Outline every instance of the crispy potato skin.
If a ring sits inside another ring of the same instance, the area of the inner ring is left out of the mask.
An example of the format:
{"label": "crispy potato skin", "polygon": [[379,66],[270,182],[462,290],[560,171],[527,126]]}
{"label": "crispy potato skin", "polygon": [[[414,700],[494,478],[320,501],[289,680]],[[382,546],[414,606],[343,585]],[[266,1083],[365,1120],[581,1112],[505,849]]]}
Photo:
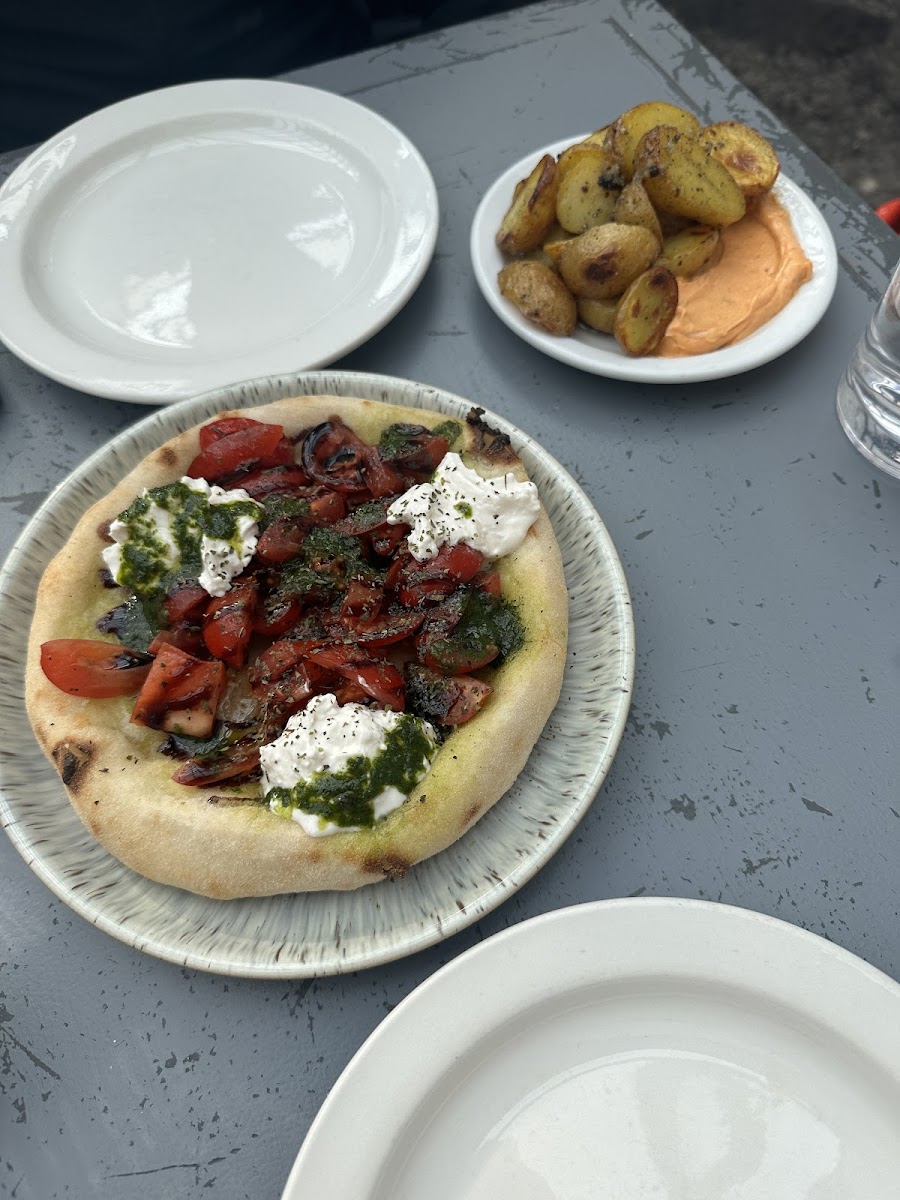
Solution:
{"label": "crispy potato skin", "polygon": [[675,277],[667,268],[656,265],[635,279],[625,292],[617,308],[613,332],[618,343],[631,355],[645,355],[653,352],[659,345],[669,324],[674,316],[678,302],[678,286]]}
{"label": "crispy potato skin", "polygon": [[570,233],[579,234],[593,226],[611,221],[621,187],[621,178],[611,154],[597,145],[586,145],[563,168],[556,201],[556,216],[560,225]]}
{"label": "crispy potato skin", "polygon": [[720,233],[718,229],[709,226],[693,225],[665,239],[657,263],[666,267],[676,276],[689,277],[696,274],[713,261],[719,247]]}
{"label": "crispy potato skin", "polygon": [[609,334],[614,332],[615,319],[619,300],[614,298],[604,299],[589,299],[581,297],[577,301],[577,308],[578,318],[586,325],[596,331]]}
{"label": "crispy potato skin", "polygon": [[700,134],[700,140],[709,150],[713,157],[723,164],[732,175],[746,198],[760,195],[771,189],[779,173],[780,165],[778,158],[770,143],[755,130],[745,124],[734,121],[724,121],[705,127]]}
{"label": "crispy potato skin", "polygon": [[663,235],[659,220],[642,182],[638,179],[634,179],[623,188],[616,202],[613,218],[616,223],[641,226],[649,230],[662,247]]}
{"label": "crispy potato skin", "polygon": [[558,183],[556,160],[550,155],[544,155],[521,186],[517,185],[512,203],[504,217],[496,236],[496,242],[501,251],[510,255],[525,253],[540,246],[555,224]]}
{"label": "crispy potato skin", "polygon": [[700,131],[700,122],[694,115],[679,107],[663,101],[650,101],[637,105],[623,113],[611,127],[608,144],[620,166],[624,178],[630,182],[636,172],[636,153],[638,145],[645,134],[657,126],[669,126],[681,132],[696,133]]}
{"label": "crispy potato skin", "polygon": [[526,319],[554,336],[569,336],[575,327],[577,316],[575,299],[554,271],[542,262],[531,260],[521,260],[509,264],[499,272],[498,281],[502,294],[513,303]]}
{"label": "crispy potato skin", "polygon": [[735,223],[745,215],[745,200],[742,191],[730,173],[698,138],[688,133],[683,133],[670,126],[657,126],[642,137],[635,155],[636,168],[654,206],[703,224],[720,227]]}
{"label": "crispy potato skin", "polygon": [[659,244],[653,234],[643,227],[612,223],[592,228],[564,245],[559,258],[560,273],[565,284],[576,297],[603,299],[621,295],[632,280],[649,267],[658,254]]}

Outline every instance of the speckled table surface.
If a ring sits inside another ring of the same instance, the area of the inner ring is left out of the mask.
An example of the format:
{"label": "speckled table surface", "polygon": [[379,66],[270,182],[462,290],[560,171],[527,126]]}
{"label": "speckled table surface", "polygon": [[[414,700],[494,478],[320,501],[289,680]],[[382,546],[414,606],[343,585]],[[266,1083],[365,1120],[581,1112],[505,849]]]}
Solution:
{"label": "speckled table surface", "polygon": [[[295,78],[357,98],[403,128],[425,154],[438,184],[443,214],[436,256],[415,298],[389,326],[339,365],[426,381],[476,400],[513,420],[569,467],[598,507],[620,551],[634,599],[638,654],[632,715],[611,775],[577,833],[535,880],[479,924],[434,948],[377,970],[309,983],[249,982],[198,974],[137,953],[77,918],[34,877],[7,839],[0,839],[0,1195],[31,1200],[65,1196],[135,1198],[166,1196],[278,1197],[310,1119],[354,1051],[389,1010],[441,964],[500,928],[563,905],[621,895],[676,895],[721,900],[784,918],[831,939],[900,977],[900,797],[898,793],[900,486],[875,472],[850,446],[833,414],[836,382],[898,253],[896,237],[765,109],[649,0],[547,3],[304,71]],[[554,363],[520,341],[489,312],[471,276],[466,239],[478,198],[500,170],[532,148],[576,132],[652,95],[680,101],[713,120],[732,114],[761,128],[780,149],[785,171],[812,196],[831,226],[842,262],[834,302],[815,332],[779,361],[734,379],[682,388],[609,382]],[[43,378],[0,349],[0,550],[4,555],[48,490],[99,444],[146,413],[144,409],[82,395]],[[1,179],[19,160],[0,159]]]}

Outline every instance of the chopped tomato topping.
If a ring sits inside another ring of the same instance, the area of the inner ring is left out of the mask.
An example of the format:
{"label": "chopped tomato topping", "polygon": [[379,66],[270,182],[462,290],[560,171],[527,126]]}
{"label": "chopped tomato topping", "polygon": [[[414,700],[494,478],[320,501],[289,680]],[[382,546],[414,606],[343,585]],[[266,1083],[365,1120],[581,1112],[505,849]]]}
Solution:
{"label": "chopped tomato topping", "polygon": [[258,585],[254,580],[233,586],[223,597],[213,598],[209,603],[203,623],[203,640],[210,653],[229,665],[239,667],[245,663],[249,641],[253,628],[254,614],[258,598]]}
{"label": "chopped tomato topping", "polygon": [[495,570],[483,570],[479,574],[476,580],[477,586],[496,599],[500,600],[502,592],[501,580],[499,572]]}
{"label": "chopped tomato topping", "polygon": [[408,698],[411,707],[418,715],[440,724],[454,725],[463,723],[471,718],[482,706],[492,690],[489,685],[473,677],[464,675],[447,677],[418,664],[408,664],[406,669]]}
{"label": "chopped tomato topping", "polygon": [[384,599],[383,590],[376,585],[371,585],[359,580],[351,580],[349,584],[340,608],[340,616],[343,624],[351,628],[364,627],[368,625],[379,615]]}
{"label": "chopped tomato topping", "polygon": [[233,433],[262,425],[263,423],[246,417],[232,416],[217,418],[202,426],[199,432],[199,444],[201,450],[205,450],[214,442]]}
{"label": "chopped tomato topping", "polygon": [[342,519],[346,511],[346,502],[344,496],[338,492],[323,490],[317,495],[311,496],[309,500],[311,519],[320,524],[332,524]]}
{"label": "chopped tomato topping", "polygon": [[[240,471],[273,466],[293,460],[293,446],[284,436],[283,426],[255,423],[251,426],[233,431],[212,442],[195,457],[185,473],[190,477],[216,481],[235,475]],[[286,461],[283,455],[283,445],[285,441],[290,449],[290,459]]]}
{"label": "chopped tomato topping", "polygon": [[444,718],[444,722],[449,725],[456,725],[464,723],[473,717],[481,708],[493,689],[488,684],[474,677],[464,675],[453,677],[452,681],[459,690],[456,700]]}
{"label": "chopped tomato topping", "polygon": [[364,475],[369,447],[338,417],[333,418],[309,430],[303,440],[301,451],[302,465],[311,478],[340,492],[360,492],[368,490]]}
{"label": "chopped tomato topping", "polygon": [[497,658],[500,652],[499,647],[493,643],[469,646],[451,638],[432,640],[420,654],[420,658],[427,666],[444,674],[454,676],[482,668]]}
{"label": "chopped tomato topping", "polygon": [[279,713],[283,715],[289,715],[302,709],[315,692],[322,674],[318,667],[314,664],[304,661],[285,671],[277,681],[265,690],[265,701],[270,713]]}
{"label": "chopped tomato topping", "polygon": [[278,638],[291,629],[299,620],[302,610],[302,605],[298,597],[285,595],[277,592],[266,597],[257,607],[253,625],[254,632],[269,638]]}
{"label": "chopped tomato topping", "polygon": [[392,556],[409,533],[409,526],[402,524],[393,525],[385,524],[370,534],[370,540],[373,551],[380,557],[387,558]]}
{"label": "chopped tomato topping", "polygon": [[443,546],[433,558],[421,564],[411,560],[398,583],[397,592],[400,602],[408,607],[413,607],[425,600],[448,595],[462,583],[466,583],[473,579],[484,561],[484,557],[481,552],[463,543],[452,546]]}
{"label": "chopped tomato topping", "polygon": [[402,673],[390,663],[369,658],[354,648],[343,646],[331,646],[309,652],[310,657],[317,665],[334,671],[357,685],[382,707],[401,712],[404,708],[404,683]]}
{"label": "chopped tomato topping", "polygon": [[174,625],[183,620],[193,620],[199,622],[203,615],[209,600],[209,593],[198,584],[187,583],[176,586],[167,595],[163,603],[169,624]]}
{"label": "chopped tomato topping", "polygon": [[204,786],[227,780],[231,783],[237,782],[237,777],[248,775],[256,771],[259,765],[259,753],[258,748],[246,757],[235,760],[219,759],[208,762],[202,762],[195,759],[189,759],[182,764],[172,776],[173,781],[188,786]]}
{"label": "chopped tomato topping", "polygon": [[43,643],[40,652],[41,667],[45,675],[56,687],[70,695],[93,699],[117,697],[135,693],[141,688],[151,670],[152,660],[150,656],[109,642],[89,639],[59,639]]}
{"label": "chopped tomato topping", "polygon": [[265,529],[259,538],[255,554],[261,562],[268,564],[280,564],[296,557],[300,552],[309,523],[301,518],[291,517],[280,517]]}
{"label": "chopped tomato topping", "polygon": [[365,455],[364,476],[365,483],[369,491],[374,498],[394,497],[406,490],[406,484],[402,474],[389,463],[383,459],[377,447],[367,447]]}
{"label": "chopped tomato topping", "polygon": [[250,680],[254,693],[264,692],[267,687],[278,680],[285,672],[299,663],[309,648],[306,643],[287,640],[278,640],[268,647],[259,657],[253,665],[250,672]]}
{"label": "chopped tomato topping", "polygon": [[199,737],[208,737],[212,730],[217,707],[226,686],[226,668],[221,661],[202,661],[170,644],[163,644],[160,649],[138,694],[131,717],[133,723],[170,731],[176,731]]}
{"label": "chopped tomato topping", "polygon": [[157,655],[164,644],[174,645],[187,653],[197,656],[205,655],[206,649],[200,628],[186,623],[180,623],[170,628],[159,631],[148,646],[148,654]]}
{"label": "chopped tomato topping", "polygon": [[353,636],[359,645],[369,649],[396,644],[413,635],[424,622],[426,615],[422,610],[382,614],[363,627],[356,629]]}
{"label": "chopped tomato topping", "polygon": [[266,497],[276,495],[301,495],[310,482],[309,478],[300,466],[296,464],[285,465],[257,469],[242,477],[239,484],[254,500],[263,501]]}
{"label": "chopped tomato topping", "polygon": [[359,505],[345,517],[337,522],[335,526],[336,531],[354,536],[363,534],[382,527],[393,528],[399,528],[392,526],[386,526],[387,512],[391,502],[390,498],[381,498],[365,502]]}
{"label": "chopped tomato topping", "polygon": [[391,427],[392,438],[390,449],[381,449],[381,454],[398,470],[416,475],[431,475],[449,450],[449,441],[442,436],[434,434],[423,426],[412,424],[397,424]]}

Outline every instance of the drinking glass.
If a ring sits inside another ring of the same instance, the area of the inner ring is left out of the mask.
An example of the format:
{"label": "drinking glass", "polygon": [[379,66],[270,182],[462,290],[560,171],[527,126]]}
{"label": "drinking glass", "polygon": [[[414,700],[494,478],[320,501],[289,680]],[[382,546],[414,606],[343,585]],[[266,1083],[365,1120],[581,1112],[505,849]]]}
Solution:
{"label": "drinking glass", "polygon": [[837,412],[842,425],[850,440],[864,456],[887,473],[900,479],[900,261],[885,293],[878,304],[848,364],[837,390]]}

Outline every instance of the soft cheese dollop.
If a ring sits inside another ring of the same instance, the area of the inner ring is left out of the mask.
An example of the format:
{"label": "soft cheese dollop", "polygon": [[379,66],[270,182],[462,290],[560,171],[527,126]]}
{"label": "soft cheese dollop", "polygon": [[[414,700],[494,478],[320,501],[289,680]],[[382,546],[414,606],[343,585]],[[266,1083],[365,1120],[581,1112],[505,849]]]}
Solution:
{"label": "soft cheese dollop", "polygon": [[389,506],[387,519],[390,524],[406,523],[411,526],[408,543],[412,555],[420,562],[434,557],[442,546],[463,542],[484,554],[489,559],[501,558],[517,548],[540,513],[540,500],[535,484],[517,480],[512,472],[487,480],[465,465],[458,453],[448,452],[441,461],[431,481],[412,487]]}
{"label": "soft cheese dollop", "polygon": [[[436,732],[429,723],[410,714],[376,709],[354,703],[339,705],[333,694],[325,693],[313,697],[305,709],[290,718],[279,738],[259,749],[264,792],[272,811],[291,816],[312,837],[356,830],[376,822],[401,805],[427,770],[437,750]],[[312,798],[322,798],[319,807],[338,819],[302,808],[305,796],[309,806]],[[352,813],[364,811],[369,820],[353,824]],[[386,787],[379,784],[388,776],[392,782]]]}
{"label": "soft cheese dollop", "polygon": [[[200,586],[212,596],[221,597],[230,590],[232,580],[244,569],[256,550],[258,538],[258,518],[263,509],[242,489],[224,489],[201,478],[183,477],[178,483],[144,491],[108,528],[114,543],[102,549],[102,557],[115,582],[132,586],[136,591],[147,590],[193,556]],[[215,509],[233,505],[230,521]]]}

